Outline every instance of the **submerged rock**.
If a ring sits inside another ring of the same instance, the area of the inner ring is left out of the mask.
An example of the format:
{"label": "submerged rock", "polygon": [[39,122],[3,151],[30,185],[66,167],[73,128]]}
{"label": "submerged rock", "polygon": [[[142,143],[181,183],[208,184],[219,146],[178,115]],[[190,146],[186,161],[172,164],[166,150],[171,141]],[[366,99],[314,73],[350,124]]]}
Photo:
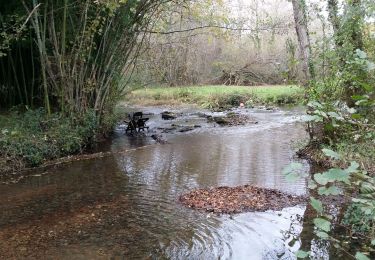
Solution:
{"label": "submerged rock", "polygon": [[228,112],[226,116],[220,116],[208,117],[208,122],[214,122],[222,126],[233,126],[244,125],[248,123],[256,124],[259,122],[255,121],[251,121],[249,116],[233,112]]}
{"label": "submerged rock", "polygon": [[213,117],[205,113],[201,112],[196,112],[198,113],[192,114],[202,118],[206,118]]}
{"label": "submerged rock", "polygon": [[214,117],[210,120],[212,120],[216,123],[220,125],[228,125],[230,124],[230,120],[227,119],[229,118],[223,117]]}
{"label": "submerged rock", "polygon": [[161,130],[162,133],[171,133],[177,130],[177,127],[170,127],[160,128],[160,127],[156,129]]}
{"label": "submerged rock", "polygon": [[194,130],[195,128],[199,128],[202,126],[198,125],[182,125],[172,124],[171,127],[159,128],[158,129],[159,131],[160,129],[162,133],[166,133],[181,132],[186,132]]}
{"label": "submerged rock", "polygon": [[177,115],[175,113],[167,111],[165,111],[161,113],[162,119],[165,120],[172,120],[177,118]]}
{"label": "submerged rock", "polygon": [[178,131],[179,132],[186,132],[194,130],[194,126],[183,126],[185,127],[181,127]]}
{"label": "submerged rock", "polygon": [[155,140],[157,142],[163,144],[168,142],[163,138],[163,136],[158,134],[154,134],[150,136],[152,137],[151,138]]}

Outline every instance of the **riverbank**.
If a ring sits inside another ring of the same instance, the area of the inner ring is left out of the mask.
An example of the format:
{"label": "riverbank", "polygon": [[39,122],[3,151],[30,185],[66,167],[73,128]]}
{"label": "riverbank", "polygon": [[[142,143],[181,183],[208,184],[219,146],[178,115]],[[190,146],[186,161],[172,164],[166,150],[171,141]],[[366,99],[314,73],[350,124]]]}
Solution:
{"label": "riverbank", "polygon": [[43,109],[29,110],[25,112],[12,112],[0,114],[0,175],[17,172],[29,168],[37,167],[67,156],[81,154],[89,151],[109,133],[117,121],[116,116],[112,115],[107,117],[102,123],[99,123],[95,113],[88,113],[82,116],[67,117],[58,113],[47,115]]}
{"label": "riverbank", "polygon": [[[0,115],[0,175],[10,173],[47,164],[68,156],[86,153],[92,149],[113,127],[118,121],[117,115],[108,115],[99,123],[94,113],[87,113],[86,115],[70,118],[58,113],[47,116],[43,109],[36,110],[5,112]],[[147,106],[156,105],[180,106],[188,103],[212,110],[226,110],[233,107],[238,107],[242,102],[245,107],[251,107],[259,105],[270,107],[283,104],[300,104],[303,99],[303,89],[296,86],[267,86],[253,87],[231,86],[194,86],[194,87],[162,88],[139,89],[132,92],[126,97],[126,104]]]}
{"label": "riverbank", "polygon": [[229,86],[220,85],[216,86],[201,86],[179,87],[156,87],[139,89],[134,91],[127,95],[125,101],[133,105],[151,106],[170,105],[194,104],[204,108],[215,110],[225,110],[232,107],[238,107],[242,102],[245,107],[251,107],[259,105],[295,105],[303,103],[304,91],[302,87],[291,85],[263,86]]}
{"label": "riverbank", "polygon": [[[335,168],[345,168],[349,166],[351,162],[355,161],[358,162],[362,170],[366,171],[370,176],[375,176],[375,144],[370,142],[366,143],[360,142],[354,143],[350,143],[342,141],[338,143],[334,146],[330,146],[326,144],[322,144],[317,142],[312,141],[296,153],[300,158],[308,160],[312,164],[316,165],[324,169]],[[334,160],[326,156],[322,151],[323,148],[327,148],[331,150],[335,150],[339,156],[341,160]]]}

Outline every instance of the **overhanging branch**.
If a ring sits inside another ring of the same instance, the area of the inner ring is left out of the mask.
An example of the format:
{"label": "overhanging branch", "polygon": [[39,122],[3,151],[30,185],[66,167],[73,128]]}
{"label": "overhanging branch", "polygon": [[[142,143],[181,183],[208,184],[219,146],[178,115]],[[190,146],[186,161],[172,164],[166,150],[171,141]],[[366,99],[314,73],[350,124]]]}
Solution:
{"label": "overhanging branch", "polygon": [[265,31],[279,29],[289,29],[290,25],[282,26],[275,26],[259,28],[256,29],[252,28],[239,28],[231,27],[216,25],[202,25],[204,26],[199,26],[191,28],[175,30],[171,31],[153,31],[151,30],[139,31],[144,33],[159,34],[166,35],[170,34],[187,32],[192,31],[211,28],[212,29],[221,29],[235,31],[251,31],[249,32]]}

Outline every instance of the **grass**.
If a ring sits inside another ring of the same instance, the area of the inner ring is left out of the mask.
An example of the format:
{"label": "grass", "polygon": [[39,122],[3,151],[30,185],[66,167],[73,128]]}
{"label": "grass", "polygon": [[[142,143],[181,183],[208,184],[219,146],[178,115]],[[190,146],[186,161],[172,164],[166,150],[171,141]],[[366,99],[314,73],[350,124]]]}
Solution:
{"label": "grass", "polygon": [[248,107],[255,105],[260,105],[275,104],[279,105],[288,104],[297,104],[302,103],[304,91],[302,87],[291,85],[287,86],[283,85],[271,86],[255,86],[250,87],[244,86],[226,86],[222,85],[216,86],[209,85],[209,86],[172,87],[156,87],[140,89],[134,91],[127,95],[126,99],[130,104],[145,105],[168,105],[195,104],[207,108],[215,109],[220,108],[224,109],[229,107],[238,106],[243,103]]}

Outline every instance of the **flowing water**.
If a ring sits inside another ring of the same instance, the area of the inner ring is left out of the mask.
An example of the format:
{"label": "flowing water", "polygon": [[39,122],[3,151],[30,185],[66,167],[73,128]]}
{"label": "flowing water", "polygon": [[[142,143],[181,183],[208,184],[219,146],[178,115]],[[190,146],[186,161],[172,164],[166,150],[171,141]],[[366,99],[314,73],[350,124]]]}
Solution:
{"label": "flowing water", "polygon": [[[215,186],[232,186],[248,184],[280,190],[292,194],[302,195],[306,193],[306,182],[302,180],[292,183],[285,182],[281,169],[292,161],[295,151],[293,143],[307,138],[304,127],[300,122],[301,109],[270,111],[258,109],[243,111],[259,124],[248,124],[244,126],[224,127],[208,123],[191,109],[183,110],[183,115],[172,121],[162,121],[159,114],[162,109],[150,108],[142,111],[152,113],[148,123],[151,131],[175,124],[189,125],[197,124],[201,125],[188,133],[171,133],[163,135],[168,143],[158,144],[150,136],[129,136],[124,134],[123,128],[119,127],[112,141],[99,149],[113,151],[113,155],[90,160],[78,161],[45,171],[35,171],[34,175],[23,179],[18,183],[0,186],[1,213],[0,218],[0,258],[100,259],[294,259],[293,252],[300,248],[301,235],[304,225],[302,220],[306,210],[304,205],[286,208],[280,211],[256,212],[220,216],[186,208],[178,202],[178,196],[193,189]],[[304,162],[306,172],[310,167]]]}

